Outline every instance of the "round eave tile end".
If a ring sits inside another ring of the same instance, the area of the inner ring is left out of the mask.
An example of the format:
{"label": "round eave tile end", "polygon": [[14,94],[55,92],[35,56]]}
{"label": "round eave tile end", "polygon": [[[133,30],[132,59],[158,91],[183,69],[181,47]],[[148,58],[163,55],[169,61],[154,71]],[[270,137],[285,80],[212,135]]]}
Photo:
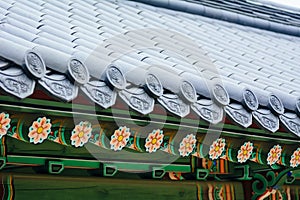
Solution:
{"label": "round eave tile end", "polygon": [[32,78],[36,79],[40,79],[45,76],[46,70],[46,66],[44,61],[40,55],[36,52],[32,50],[30,50],[26,52],[25,57],[25,67],[24,65],[25,70]]}
{"label": "round eave tile end", "polygon": [[154,75],[154,74],[148,73],[150,74],[147,74],[145,82],[146,82],[146,86],[150,93],[157,97],[161,96],[163,93],[163,88],[161,83],[157,76]]}
{"label": "round eave tile end", "polygon": [[71,59],[69,62],[68,66],[68,70],[69,74],[73,80],[74,81],[79,84],[83,85],[87,83],[89,80],[89,74],[88,70],[84,64],[80,61],[76,59]]}
{"label": "round eave tile end", "polygon": [[184,99],[191,103],[193,103],[197,101],[197,96],[196,91],[194,87],[190,82],[186,81],[182,81],[180,88],[181,95],[182,95]]}
{"label": "round eave tile end", "polygon": [[126,80],[124,75],[121,70],[117,67],[113,65],[110,65],[106,71],[106,76],[109,83],[115,88],[121,90],[125,88],[126,86]]}
{"label": "round eave tile end", "polygon": [[258,100],[256,96],[251,90],[247,89],[243,92],[243,98],[245,106],[250,110],[253,111],[257,110],[259,105],[258,102]]}
{"label": "round eave tile end", "polygon": [[272,94],[271,94],[269,98],[269,104],[271,108],[275,113],[279,114],[283,114],[284,112],[284,107],[282,102],[276,95]]}
{"label": "round eave tile end", "polygon": [[229,104],[230,103],[229,96],[226,90],[222,85],[218,84],[216,84],[213,89],[212,92],[214,100],[216,100],[217,103],[223,106],[225,106]]}

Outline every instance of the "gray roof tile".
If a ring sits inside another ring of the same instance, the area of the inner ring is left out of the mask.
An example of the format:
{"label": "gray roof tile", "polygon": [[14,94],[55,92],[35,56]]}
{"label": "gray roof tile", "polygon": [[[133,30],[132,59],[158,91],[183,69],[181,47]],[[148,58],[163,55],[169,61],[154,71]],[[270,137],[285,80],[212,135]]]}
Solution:
{"label": "gray roof tile", "polygon": [[0,3],[0,7],[3,8],[3,9],[8,11],[12,6],[12,2],[5,1],[1,1]]}
{"label": "gray roof tile", "polygon": [[[36,82],[35,81],[24,74],[23,70],[19,68],[14,67],[10,67],[10,68],[3,70],[0,71],[0,77],[2,81],[0,83],[1,88],[8,93],[13,95],[19,98],[25,98],[32,94],[34,91],[35,86]],[[20,51],[17,52],[20,53]],[[1,42],[3,45],[2,41]]]}
{"label": "gray roof tile", "polygon": [[[190,107],[203,119],[214,124],[222,120],[223,110],[235,122],[242,126],[247,127],[252,124],[252,113],[257,123],[268,130],[273,132],[277,130],[279,125],[279,115],[283,124],[292,132],[299,135],[299,133],[291,128],[287,119],[291,113],[300,114],[296,106],[300,92],[298,88],[300,71],[299,72],[300,39],[295,37],[239,25],[196,15],[154,7],[130,1],[122,1],[116,2],[91,0],[85,1],[67,1],[21,0],[17,2],[6,0],[0,2],[0,18],[1,47],[0,56],[23,67],[19,69],[14,68],[4,71],[0,68],[0,76],[4,78],[8,76],[21,76],[20,72],[27,67],[24,58],[26,51],[32,49],[38,52],[53,75],[46,75],[37,81],[42,86],[53,95],[67,101],[76,98],[79,88],[72,83],[78,78],[71,67],[89,70],[93,80],[84,85],[79,86],[85,94],[103,108],[108,108],[114,104],[118,93],[124,101],[133,109],[143,114],[147,114],[153,110],[154,98],[173,114],[183,117],[190,112]],[[163,94],[156,96],[143,89],[144,78],[140,77],[135,79],[130,71],[140,66],[141,74],[147,71],[156,75],[165,90]],[[215,81],[222,80],[232,102],[221,105],[217,98],[225,98],[222,89],[218,88],[218,95],[214,96],[206,86],[200,84],[202,78]],[[190,80],[200,98],[197,102],[187,101],[186,94],[180,90],[180,81],[174,84],[174,80],[183,80]],[[111,84],[116,86],[113,79],[106,78],[108,71],[115,73],[116,78],[124,84],[125,77],[132,89],[119,87],[118,92],[110,90]],[[2,89],[14,95],[24,98],[33,92],[35,81],[25,75],[29,81],[28,89],[23,96],[17,91],[10,91],[8,86],[0,85]],[[217,115],[216,119],[208,118],[199,111],[205,107],[216,110]],[[277,101],[273,101],[272,93],[276,94],[283,102],[286,112],[276,111]],[[92,92],[96,88],[108,95],[105,102],[100,100],[98,96]],[[50,87],[53,82],[60,84],[65,84],[64,90],[58,91]],[[133,97],[143,100],[144,104],[139,106],[135,103],[128,100]],[[249,107],[255,100],[256,94],[259,107],[253,107],[253,112]],[[238,113],[246,118],[238,118],[232,113]],[[169,102],[177,102],[175,107],[170,106]],[[264,116],[269,119],[269,124],[263,121]],[[250,92],[244,95],[245,88],[249,88]],[[293,120],[297,121],[299,116],[294,116]],[[285,100],[287,94],[292,98]],[[162,68],[150,68],[154,65]],[[116,65],[114,69],[110,64]],[[73,58],[76,62],[72,63]]]}

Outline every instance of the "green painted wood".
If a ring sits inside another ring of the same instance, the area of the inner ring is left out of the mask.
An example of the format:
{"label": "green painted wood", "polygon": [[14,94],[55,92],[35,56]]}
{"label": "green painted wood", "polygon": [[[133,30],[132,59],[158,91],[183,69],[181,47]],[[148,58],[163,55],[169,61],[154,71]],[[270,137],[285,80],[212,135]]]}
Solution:
{"label": "green painted wood", "polygon": [[60,164],[65,168],[77,168],[92,169],[96,169],[100,171],[102,167],[102,163],[103,163],[103,166],[115,168],[116,170],[125,171],[147,172],[155,170],[162,170],[168,172],[177,172],[188,173],[192,171],[189,165],[171,164],[147,163],[135,162],[101,162],[96,160],[83,160],[77,159],[55,158],[46,157],[28,156],[17,156],[7,155],[7,162],[12,163],[10,164],[41,166],[45,166],[49,164],[49,162]]}
{"label": "green painted wood", "polygon": [[120,199],[129,200],[136,199],[151,200],[155,199],[164,200],[191,200],[196,199],[197,192],[195,183],[185,182],[154,181],[148,180],[123,180],[117,179],[95,178],[76,178],[53,176],[14,176],[14,182],[15,200],[22,200],[26,199],[37,200],[41,199],[46,200],[60,199],[69,200],[95,199],[108,200],[115,200]]}
{"label": "green painted wood", "polygon": [[154,163],[172,163],[177,162],[177,159],[180,158],[179,163],[184,163],[189,164],[190,160],[188,157],[184,158],[166,153],[166,152],[159,151],[151,154],[147,153],[141,153],[128,149],[124,149],[119,152],[115,152],[111,150],[102,148],[90,143],[81,148],[75,148],[71,146],[64,146],[54,142],[50,141],[45,141],[41,144],[35,145],[17,140],[15,138],[11,138],[7,137],[7,149],[8,155],[13,155],[36,156],[43,156],[51,158],[60,158],[87,159],[95,160],[116,161],[124,161]]}

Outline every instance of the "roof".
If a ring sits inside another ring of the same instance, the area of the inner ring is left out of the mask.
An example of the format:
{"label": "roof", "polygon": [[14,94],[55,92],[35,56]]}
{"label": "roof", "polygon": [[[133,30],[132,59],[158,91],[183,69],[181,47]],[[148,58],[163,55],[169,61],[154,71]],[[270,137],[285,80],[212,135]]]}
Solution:
{"label": "roof", "polygon": [[0,86],[3,91],[20,98],[31,96],[38,84],[53,96],[65,101],[70,101],[76,98],[81,91],[99,106],[106,108],[114,105],[118,96],[134,110],[144,115],[151,113],[156,103],[160,104],[170,113],[182,118],[194,111],[201,119],[214,124],[221,122],[225,114],[234,122],[246,128],[253,124],[253,120],[266,130],[276,132],[281,125],[296,135],[300,135],[299,67],[300,41],[298,37],[237,24],[197,15],[152,6],[132,1],[100,1],[92,0],[84,1],[78,0],[68,1],[18,0],[6,0],[0,2],[0,77]]}
{"label": "roof", "polygon": [[235,23],[243,25],[250,26],[282,33],[291,35],[300,36],[300,31],[299,27],[300,23],[299,18],[299,8],[296,8],[266,0],[238,0],[240,1],[232,0],[184,0],[186,1],[175,0],[169,1],[171,0],[135,0],[137,1],[156,6],[190,13],[197,14],[211,18],[218,19]]}

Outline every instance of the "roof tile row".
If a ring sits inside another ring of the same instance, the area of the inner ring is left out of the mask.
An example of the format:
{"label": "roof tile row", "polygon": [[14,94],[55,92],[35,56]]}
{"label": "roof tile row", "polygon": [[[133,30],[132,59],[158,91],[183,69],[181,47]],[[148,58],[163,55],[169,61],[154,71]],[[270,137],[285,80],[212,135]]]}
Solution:
{"label": "roof tile row", "polygon": [[[221,122],[225,112],[230,119],[244,127],[252,125],[252,117],[264,128],[272,132],[278,131],[280,123],[295,135],[300,135],[300,123],[299,100],[300,90],[297,86],[300,81],[298,62],[300,53],[299,38],[252,28],[195,15],[158,8],[130,1],[111,2],[107,1],[68,1],[24,0],[18,1],[6,0],[0,2],[0,55],[3,59],[0,70],[1,88],[5,91],[21,98],[29,96],[34,90],[36,81],[54,96],[66,101],[76,98],[79,88],[92,100],[103,108],[108,108],[114,104],[118,95],[133,109],[143,114],[147,114],[153,111],[155,99],[171,113],[183,117],[190,113],[190,108],[204,120],[213,123]],[[22,67],[16,67],[13,63]]]}

